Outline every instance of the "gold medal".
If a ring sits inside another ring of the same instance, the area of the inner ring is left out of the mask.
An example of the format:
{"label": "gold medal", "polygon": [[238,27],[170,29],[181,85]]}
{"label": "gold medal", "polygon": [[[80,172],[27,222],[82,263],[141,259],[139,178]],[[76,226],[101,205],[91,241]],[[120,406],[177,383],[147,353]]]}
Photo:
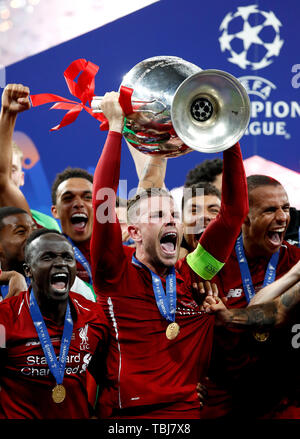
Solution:
{"label": "gold medal", "polygon": [[168,340],[172,340],[176,338],[178,335],[180,331],[180,329],[179,325],[175,322],[169,324],[166,330],[166,336]]}
{"label": "gold medal", "polygon": [[66,390],[64,386],[60,384],[57,384],[52,390],[52,398],[55,403],[59,403],[63,402],[66,396]]}
{"label": "gold medal", "polygon": [[257,332],[253,332],[253,335],[256,340],[260,342],[265,342],[269,337],[270,333],[268,332],[263,332],[255,331]]}

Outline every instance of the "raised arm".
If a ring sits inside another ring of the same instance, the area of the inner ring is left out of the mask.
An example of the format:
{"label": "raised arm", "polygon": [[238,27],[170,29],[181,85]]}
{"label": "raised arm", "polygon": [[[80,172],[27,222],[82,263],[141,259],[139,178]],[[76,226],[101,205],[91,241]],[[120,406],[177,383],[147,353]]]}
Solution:
{"label": "raised arm", "polygon": [[27,202],[21,190],[16,186],[11,177],[12,163],[12,141],[17,115],[19,113],[30,108],[29,95],[29,88],[19,84],[8,84],[5,88],[2,95],[2,103],[0,115],[0,207],[7,206],[11,206],[20,207],[30,213],[30,210]]}
{"label": "raised arm", "polygon": [[120,169],[122,132],[124,115],[118,101],[118,93],[112,92],[106,94],[101,103],[101,107],[109,122],[110,129],[101,155],[94,174],[93,191],[93,209],[94,213],[93,226],[93,230],[91,240],[91,261],[93,280],[96,289],[103,280],[115,281],[119,272],[121,274],[121,266],[124,259],[124,252],[122,244],[122,238],[120,225],[115,213],[116,193],[119,183]]}
{"label": "raised arm", "polygon": [[205,279],[210,279],[221,269],[231,253],[234,247],[237,238],[241,230],[242,225],[249,209],[246,177],[239,143],[235,143],[237,144],[223,152],[223,160],[222,195],[220,212],[216,218],[210,222],[200,239],[198,247],[191,253],[187,257],[187,261],[191,268],[200,276]]}
{"label": "raised arm", "polygon": [[126,141],[130,152],[134,161],[137,174],[139,181],[137,192],[150,188],[165,188],[165,178],[167,162],[167,159],[160,156],[154,155],[146,155],[142,153],[135,148]]}

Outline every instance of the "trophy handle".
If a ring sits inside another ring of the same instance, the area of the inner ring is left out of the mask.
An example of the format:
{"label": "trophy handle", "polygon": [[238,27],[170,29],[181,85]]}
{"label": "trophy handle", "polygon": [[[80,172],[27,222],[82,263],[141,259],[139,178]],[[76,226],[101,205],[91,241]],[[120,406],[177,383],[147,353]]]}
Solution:
{"label": "trophy handle", "polygon": [[[153,99],[153,100],[144,101],[140,100],[132,100],[132,103],[135,108],[134,107],[134,112],[145,112],[150,113],[154,115],[158,115],[165,111],[167,106],[157,99]],[[101,113],[103,112],[101,108],[101,102],[103,98],[103,96],[94,96],[91,103],[91,106],[93,113]],[[155,104],[156,110],[152,109],[151,108],[151,104]]]}

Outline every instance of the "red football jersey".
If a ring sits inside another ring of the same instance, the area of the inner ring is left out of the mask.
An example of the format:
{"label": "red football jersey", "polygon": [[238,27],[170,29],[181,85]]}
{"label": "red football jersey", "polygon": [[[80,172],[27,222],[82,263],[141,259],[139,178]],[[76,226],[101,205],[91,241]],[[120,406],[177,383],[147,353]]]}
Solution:
{"label": "red football jersey", "polygon": [[[294,404],[295,399],[299,401],[300,387],[300,377],[296,365],[300,363],[298,350],[293,348],[291,341],[293,336],[292,328],[297,321],[297,308],[286,325],[282,328],[274,328],[267,332],[268,338],[264,341],[258,341],[255,337],[257,331],[239,329],[217,328],[215,335],[215,344],[212,357],[212,369],[210,373],[214,381],[208,385],[210,391],[207,403],[203,410],[203,416],[209,418],[223,416],[233,409],[246,415],[250,409],[252,417],[266,417],[268,412],[272,417],[281,417],[280,412],[281,408],[280,401],[284,399],[285,405]],[[233,251],[229,259],[223,268],[214,279],[219,287],[220,294],[227,298],[226,307],[231,308],[245,308],[248,304],[244,291],[239,265],[235,251]],[[276,271],[276,279],[284,275],[300,258],[300,249],[283,241]],[[262,287],[268,263],[266,258],[258,258],[248,263],[255,292],[259,291]],[[292,402],[288,403],[287,396]]]}
{"label": "red football jersey", "polygon": [[[100,397],[100,411],[104,417],[115,416],[125,416],[130,408],[138,408],[143,417],[157,417],[198,418],[202,416],[196,392],[196,384],[206,373],[209,361],[213,335],[214,317],[201,312],[193,297],[191,285],[194,275],[185,260],[181,261],[176,272],[177,300],[175,321],[180,325],[180,334],[173,340],[168,340],[166,336],[167,321],[161,315],[157,306],[153,290],[151,275],[147,269],[132,262],[133,249],[122,245],[121,227],[115,217],[107,221],[101,221],[102,202],[108,196],[105,204],[109,211],[114,212],[114,200],[109,192],[112,188],[116,192],[119,180],[119,173],[121,150],[121,134],[110,132],[94,175],[93,203],[94,213],[93,232],[91,242],[91,254],[94,289],[103,306],[110,324],[111,342],[107,360],[108,384]],[[226,260],[232,249],[242,221],[241,214],[248,201],[240,197],[240,203],[235,203],[234,192],[241,194],[241,186],[246,186],[240,150],[237,146],[227,153],[226,168],[231,161],[235,172],[227,172],[224,184],[224,192],[230,199],[229,207],[225,202],[222,208],[222,215],[215,219],[204,234],[205,249],[220,261]],[[224,235],[226,229],[226,239],[221,247],[217,235],[221,230]],[[164,406],[165,410],[153,411],[157,405]],[[162,286],[166,288],[165,278],[161,278]],[[227,227],[232,233],[227,233]]]}
{"label": "red football jersey", "polygon": [[[227,299],[226,306],[229,308],[242,308],[248,305],[244,292],[239,265],[235,251],[233,251],[227,262],[217,276],[220,283],[220,291]],[[284,241],[280,249],[280,254],[276,271],[276,279],[277,279],[284,275],[300,258],[300,248],[292,245]],[[250,271],[255,292],[257,292],[263,287],[263,283],[267,267],[269,261],[265,258],[256,258],[252,261],[249,261],[248,265]]]}
{"label": "red football jersey", "polygon": [[[93,355],[102,351],[107,340],[107,321],[100,305],[84,299],[80,294],[70,293],[70,304],[73,321],[73,331],[65,369],[63,384],[66,389],[66,399],[61,403],[55,403],[52,398],[52,389],[57,384],[50,371],[29,311],[29,291],[22,293],[18,296],[7,299],[0,304],[0,317],[1,329],[5,328],[6,346],[0,350],[1,360],[0,383],[0,417],[9,419],[32,418],[46,419],[53,418],[90,418],[86,387],[86,371]],[[63,325],[58,327],[54,321],[44,318],[55,353],[59,357],[61,339],[63,331]]]}

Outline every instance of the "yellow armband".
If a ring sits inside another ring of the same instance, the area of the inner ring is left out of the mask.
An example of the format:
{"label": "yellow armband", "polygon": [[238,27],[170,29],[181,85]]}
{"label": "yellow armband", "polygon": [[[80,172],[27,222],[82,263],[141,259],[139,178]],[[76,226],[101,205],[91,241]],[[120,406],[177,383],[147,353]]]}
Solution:
{"label": "yellow armband", "polygon": [[192,269],[195,272],[201,277],[206,280],[212,279],[216,274],[216,273],[220,271],[224,265],[224,263],[220,262],[209,253],[199,244],[198,244],[197,248],[192,252],[188,254],[186,259],[188,264]]}

